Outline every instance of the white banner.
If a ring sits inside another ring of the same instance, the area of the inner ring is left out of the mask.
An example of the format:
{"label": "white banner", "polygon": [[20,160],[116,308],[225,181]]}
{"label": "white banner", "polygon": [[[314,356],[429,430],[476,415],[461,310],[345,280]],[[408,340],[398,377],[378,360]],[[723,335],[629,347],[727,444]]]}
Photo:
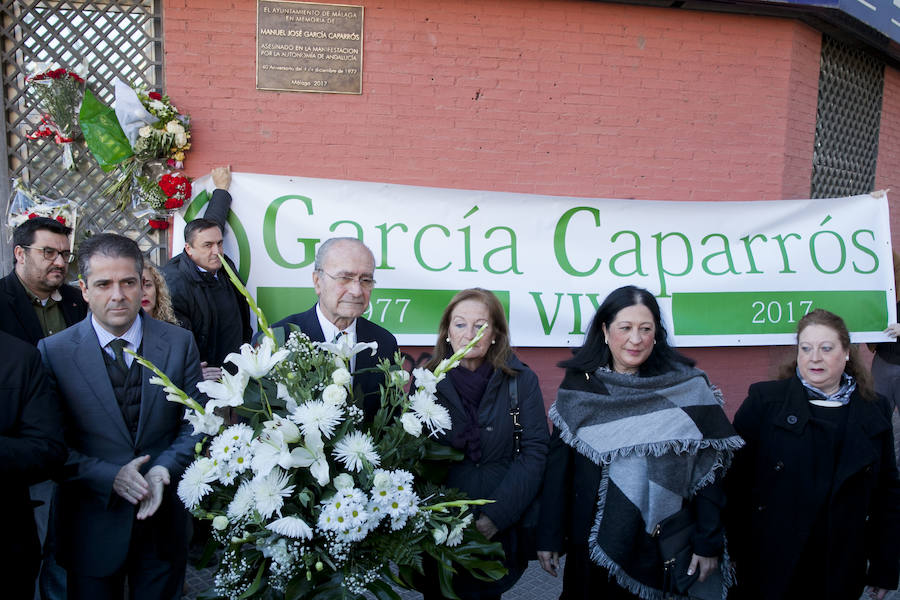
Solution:
{"label": "white banner", "polygon": [[[377,282],[366,317],[394,332],[402,345],[432,345],[442,309],[457,290],[476,286],[494,290],[507,308],[513,345],[554,347],[579,345],[597,307],[611,290],[629,284],[647,288],[658,297],[670,333],[678,346],[715,346],[792,344],[797,321],[810,310],[821,306],[843,316],[857,341],[881,341],[886,324],[896,321],[887,197],[884,193],[835,199],[740,202],[679,202],[576,198],[235,173],[230,188],[233,199],[225,250],[237,264],[270,321],[308,309],[315,301],[311,278],[314,254],[320,241],[339,235],[359,238],[375,253]],[[195,197],[184,215],[189,219],[201,214],[208,196],[199,192],[212,183],[206,177],[194,183]],[[183,247],[183,220],[178,218],[173,233],[173,252]]]}

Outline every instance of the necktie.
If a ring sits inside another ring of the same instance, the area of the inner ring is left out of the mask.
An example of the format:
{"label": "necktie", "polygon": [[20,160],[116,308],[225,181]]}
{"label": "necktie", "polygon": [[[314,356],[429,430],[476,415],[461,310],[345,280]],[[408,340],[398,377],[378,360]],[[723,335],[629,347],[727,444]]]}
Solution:
{"label": "necktie", "polygon": [[116,364],[121,368],[123,372],[127,372],[129,370],[125,360],[123,349],[128,346],[128,341],[120,338],[116,338],[107,344],[114,352]]}

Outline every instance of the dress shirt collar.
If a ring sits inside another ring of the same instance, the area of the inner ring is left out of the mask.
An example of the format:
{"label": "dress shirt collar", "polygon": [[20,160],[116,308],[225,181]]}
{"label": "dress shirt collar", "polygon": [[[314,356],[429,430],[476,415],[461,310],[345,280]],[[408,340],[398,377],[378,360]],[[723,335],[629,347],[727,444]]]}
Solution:
{"label": "dress shirt collar", "polygon": [[[112,349],[108,347],[109,342],[120,337],[128,342],[127,349],[137,352],[141,345],[143,332],[142,327],[142,317],[139,313],[129,329],[122,336],[116,336],[106,330],[96,319],[91,313],[91,322],[100,344],[101,348],[109,355],[115,357]],[[130,367],[133,360],[132,356],[126,353],[125,358],[126,364]]]}
{"label": "dress shirt collar", "polygon": [[318,303],[316,305],[316,313],[326,342],[332,342],[340,332],[346,332],[352,335],[350,342],[355,343],[357,340],[356,331],[357,319],[354,319],[352,323],[347,327],[343,329],[339,329],[330,321],[327,318],[322,311]]}

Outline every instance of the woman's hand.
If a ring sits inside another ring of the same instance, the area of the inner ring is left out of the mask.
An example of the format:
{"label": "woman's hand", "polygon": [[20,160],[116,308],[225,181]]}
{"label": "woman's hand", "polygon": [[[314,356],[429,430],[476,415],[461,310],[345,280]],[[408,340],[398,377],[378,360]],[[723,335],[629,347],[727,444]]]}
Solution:
{"label": "woman's hand", "polygon": [[867,590],[868,596],[877,600],[881,600],[885,597],[889,590],[882,588],[871,586],[869,586]]}
{"label": "woman's hand", "polygon": [[896,338],[900,337],[900,323],[894,323],[889,326],[883,333],[891,337]]}
{"label": "woman's hand", "polygon": [[475,525],[477,529],[482,535],[489,540],[498,532],[498,530],[494,523],[485,515],[483,514],[476,520]]}
{"label": "woman's hand", "polygon": [[557,571],[559,567],[559,552],[543,551],[537,551],[537,556],[542,568],[552,576],[557,577]]}
{"label": "woman's hand", "polygon": [[703,557],[693,553],[690,565],[689,565],[687,572],[688,575],[692,575],[699,567],[699,581],[701,582],[705,581],[710,574],[718,567],[718,557]]}

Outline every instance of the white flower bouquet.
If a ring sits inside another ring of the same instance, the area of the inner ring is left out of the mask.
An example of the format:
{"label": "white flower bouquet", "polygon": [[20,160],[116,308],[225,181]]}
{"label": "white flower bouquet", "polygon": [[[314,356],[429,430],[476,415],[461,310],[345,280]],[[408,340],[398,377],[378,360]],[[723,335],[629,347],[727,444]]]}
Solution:
{"label": "white flower bouquet", "polygon": [[[400,367],[400,356],[377,367],[385,376],[380,409],[371,423],[364,422],[362,410],[353,401],[349,360],[356,353],[375,350],[374,344],[354,344],[344,335],[338,343],[314,343],[295,330],[281,346],[252,299],[223,260],[234,283],[245,293],[265,335],[257,348],[246,345],[225,360],[238,367],[236,375],[225,374],[219,382],[202,382],[198,387],[210,399],[202,406],[176,387],[152,364],[137,358],[159,376],[152,381],[165,387],[169,399],[184,404],[195,432],[210,436],[198,445],[197,456],[178,483],[177,494],[196,517],[213,521],[210,549],[222,548],[214,592],[225,598],[351,599],[370,591],[378,598],[399,598],[390,583],[410,588],[426,554],[435,557],[444,596],[455,598],[450,582],[453,571],[460,567],[487,581],[500,578],[506,571],[496,559],[503,556],[500,544],[487,542],[471,525],[470,504],[485,504],[428,482],[429,463],[452,458],[455,451],[436,443],[431,436],[450,429],[450,414],[435,401],[434,387],[468,350],[468,346],[432,371],[415,369],[416,391],[409,396],[405,391],[410,375]],[[216,410],[229,407],[245,420],[228,426]]]}

